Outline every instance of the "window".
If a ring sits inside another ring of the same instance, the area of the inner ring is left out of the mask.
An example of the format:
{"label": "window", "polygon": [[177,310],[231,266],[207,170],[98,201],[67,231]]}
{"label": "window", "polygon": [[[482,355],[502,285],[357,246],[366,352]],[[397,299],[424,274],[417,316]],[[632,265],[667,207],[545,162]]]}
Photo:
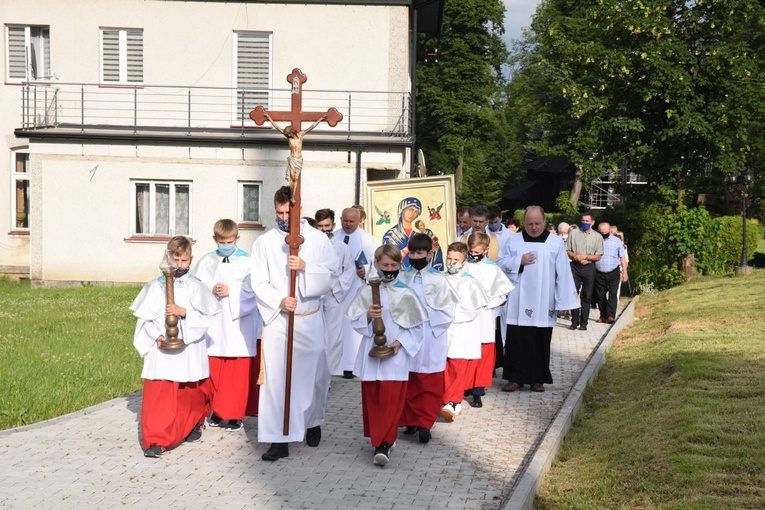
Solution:
{"label": "window", "polygon": [[260,209],[261,201],[261,184],[254,182],[239,182],[239,204],[238,211],[239,223],[261,225],[261,213]]}
{"label": "window", "polygon": [[259,105],[268,105],[269,93],[271,82],[271,54],[270,50],[271,42],[271,34],[255,33],[234,33],[235,47],[235,70],[236,96],[235,100],[236,110],[234,116],[240,122],[248,120],[250,111]]}
{"label": "window", "polygon": [[191,221],[191,183],[187,182],[152,181],[132,181],[131,207],[133,219],[133,235],[140,236],[152,236],[167,237],[175,235],[191,235],[190,229]]}
{"label": "window", "polygon": [[7,82],[16,82],[46,80],[51,78],[50,51],[50,31],[48,26],[33,26],[7,25],[6,30],[7,41],[6,48],[6,78]]}
{"label": "window", "polygon": [[138,84],[143,82],[143,30],[114,29],[101,29],[101,82],[108,84]]}
{"label": "window", "polygon": [[15,152],[13,154],[14,161],[12,195],[12,231],[29,231],[30,182],[29,163],[29,153]]}

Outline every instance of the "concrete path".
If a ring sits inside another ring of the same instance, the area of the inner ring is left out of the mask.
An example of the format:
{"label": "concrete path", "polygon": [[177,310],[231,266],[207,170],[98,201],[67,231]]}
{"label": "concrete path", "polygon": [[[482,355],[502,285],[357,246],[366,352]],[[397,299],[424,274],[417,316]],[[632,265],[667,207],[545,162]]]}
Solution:
{"label": "concrete path", "polygon": [[269,445],[257,443],[256,418],[247,418],[244,431],[230,432],[207,427],[200,443],[184,444],[157,460],[144,458],[137,436],[141,394],[135,394],[46,422],[0,432],[0,509],[132,509],[153,508],[184,509],[456,509],[500,509],[529,508],[537,485],[568,428],[556,422],[570,423],[581,399],[581,392],[603,362],[597,348],[629,319],[625,313],[613,327],[591,321],[586,332],[568,330],[569,321],[559,320],[553,335],[551,368],[555,383],[540,394],[525,390],[509,393],[499,391],[504,382],[497,377],[484,398],[484,407],[476,410],[463,402],[464,414],[450,424],[440,421],[434,426],[432,442],[422,446],[414,436],[400,435],[389,464],[383,468],[372,465],[372,446],[362,435],[359,380],[333,379],[321,445],[317,448],[292,443],[289,457],[270,464],[259,459]]}

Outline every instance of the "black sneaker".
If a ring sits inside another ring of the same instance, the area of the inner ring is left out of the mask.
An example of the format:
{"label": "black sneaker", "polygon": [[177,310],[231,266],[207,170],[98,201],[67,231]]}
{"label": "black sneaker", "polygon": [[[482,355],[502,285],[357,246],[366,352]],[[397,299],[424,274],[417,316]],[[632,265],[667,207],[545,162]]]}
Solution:
{"label": "black sneaker", "polygon": [[199,422],[193,429],[185,439],[184,442],[195,443],[200,441],[202,436],[203,422]]}
{"label": "black sneaker", "polygon": [[473,395],[472,401],[470,403],[471,407],[478,408],[482,408],[483,404],[482,403],[482,399],[480,395]]}
{"label": "black sneaker", "polygon": [[424,427],[419,427],[418,430],[419,442],[425,444],[429,442],[432,437],[431,431]]}
{"label": "black sneaker", "polygon": [[222,425],[223,420],[219,417],[213,412],[208,419],[208,425],[212,427],[221,427]]}
{"label": "black sneaker", "polygon": [[154,444],[149,447],[149,448],[145,450],[144,455],[145,453],[145,457],[152,458],[159,458],[164,452],[162,448],[158,445]]}
{"label": "black sneaker", "polygon": [[374,450],[374,464],[380,466],[385,466],[389,462],[389,458],[391,446],[388,442],[384,442]]}
{"label": "black sneaker", "polygon": [[238,431],[242,429],[243,425],[242,420],[229,420],[226,424],[222,426],[226,431]]}
{"label": "black sneaker", "polygon": [[312,447],[316,447],[320,444],[321,438],[321,426],[316,426],[307,429],[306,436],[306,442],[307,446]]}

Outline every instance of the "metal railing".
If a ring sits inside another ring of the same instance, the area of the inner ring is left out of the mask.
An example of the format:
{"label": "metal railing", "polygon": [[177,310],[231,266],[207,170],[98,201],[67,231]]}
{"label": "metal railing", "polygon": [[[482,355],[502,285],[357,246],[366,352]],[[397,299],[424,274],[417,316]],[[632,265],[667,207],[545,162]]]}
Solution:
{"label": "metal railing", "polygon": [[[92,84],[65,83],[47,84],[30,83],[24,86],[22,96],[22,128],[27,130],[47,128],[62,128],[86,130],[94,128],[107,128],[132,129],[135,134],[145,130],[162,130],[184,132],[190,135],[197,132],[224,131],[238,130],[242,136],[247,128],[256,127],[249,117],[249,112],[259,104],[271,111],[288,111],[291,107],[290,89],[247,90],[217,87],[194,87],[145,85],[138,87],[109,87]],[[315,90],[303,89],[302,111],[322,112],[331,107],[337,108],[345,117],[334,129],[324,124],[315,129],[335,135],[342,131],[350,140],[355,136],[375,136],[409,140],[412,135],[412,97],[408,92]]]}

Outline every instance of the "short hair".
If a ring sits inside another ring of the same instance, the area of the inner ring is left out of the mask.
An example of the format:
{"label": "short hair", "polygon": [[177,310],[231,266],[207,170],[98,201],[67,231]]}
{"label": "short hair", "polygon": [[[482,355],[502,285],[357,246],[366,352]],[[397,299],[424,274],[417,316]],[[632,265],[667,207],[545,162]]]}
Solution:
{"label": "short hair", "polygon": [[484,233],[480,232],[473,232],[468,238],[467,243],[468,249],[480,246],[484,246],[489,247],[490,243],[490,239],[488,235]]}
{"label": "short hair", "polygon": [[287,203],[291,201],[292,197],[292,192],[290,186],[283,186],[277,190],[274,196],[274,204],[277,205]]}
{"label": "short hair", "polygon": [[191,239],[185,236],[180,235],[172,237],[168,242],[167,249],[172,253],[170,254],[178,256],[180,255],[187,254],[191,257],[192,251],[192,243]]}
{"label": "short hair", "polygon": [[237,223],[230,219],[219,219],[214,225],[214,237],[217,239],[222,239],[230,237],[238,237],[239,233]]}
{"label": "short hair", "polygon": [[401,264],[403,258],[400,249],[394,245],[390,244],[383,244],[376,249],[374,253],[374,258],[377,263],[383,257],[381,256],[386,256],[395,262]]}
{"label": "short hair", "polygon": [[508,227],[512,225],[519,229],[520,229],[521,225],[519,220],[517,218],[513,218],[507,222],[507,225]]}
{"label": "short hair", "polygon": [[366,212],[363,206],[359,204],[355,204],[351,207],[359,211],[360,220],[363,224],[367,216]]}
{"label": "short hair", "polygon": [[541,206],[535,205],[529,205],[524,211],[524,219],[525,221],[525,217],[529,212],[529,211],[533,209],[538,210],[544,220],[545,211],[544,210]]}
{"label": "short hair", "polygon": [[316,229],[317,227],[317,223],[315,219],[310,217],[303,217],[309,225],[310,226]]}
{"label": "short hair", "polygon": [[588,216],[593,220],[593,222],[595,221],[595,217],[592,212],[593,211],[588,210],[581,213],[581,217]]}
{"label": "short hair", "polygon": [[487,207],[482,205],[479,205],[472,208],[471,209],[471,217],[482,217],[488,219],[489,219],[489,211]]}
{"label": "short hair", "polygon": [[447,248],[447,253],[451,252],[455,252],[460,253],[467,256],[468,251],[468,247],[466,243],[460,242],[455,242],[450,244]]}
{"label": "short hair", "polygon": [[502,212],[501,207],[500,207],[496,205],[493,205],[488,207],[488,211],[489,217],[488,215],[487,219],[498,218],[496,217],[502,218]]}
{"label": "short hair", "polygon": [[565,222],[560,222],[558,226],[558,231],[559,231],[563,228],[569,229],[570,227],[570,225],[569,224]]}
{"label": "short hair", "polygon": [[414,252],[420,250],[424,250],[430,252],[433,248],[433,242],[430,236],[426,234],[420,233],[416,233],[409,238],[408,244],[408,248],[409,252]]}
{"label": "short hair", "polygon": [[330,218],[333,224],[335,223],[335,213],[332,209],[324,208],[325,209],[320,209],[316,211],[314,218],[316,222],[320,222],[326,220],[324,219]]}
{"label": "short hair", "polygon": [[465,214],[470,214],[471,212],[471,207],[467,206],[460,206],[457,212],[457,217],[463,216]]}

